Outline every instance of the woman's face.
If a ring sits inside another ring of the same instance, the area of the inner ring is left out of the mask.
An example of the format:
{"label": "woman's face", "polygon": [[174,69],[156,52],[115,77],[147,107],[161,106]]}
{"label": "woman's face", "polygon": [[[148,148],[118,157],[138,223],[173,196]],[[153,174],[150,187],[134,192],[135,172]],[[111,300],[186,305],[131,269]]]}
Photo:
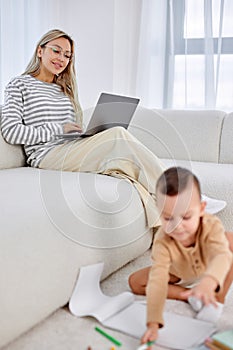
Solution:
{"label": "woman's face", "polygon": [[38,48],[37,55],[41,60],[41,64],[40,78],[45,81],[53,81],[54,75],[58,75],[63,72],[69,63],[72,55],[71,50],[71,46],[69,40],[63,37],[49,41],[45,46]]}

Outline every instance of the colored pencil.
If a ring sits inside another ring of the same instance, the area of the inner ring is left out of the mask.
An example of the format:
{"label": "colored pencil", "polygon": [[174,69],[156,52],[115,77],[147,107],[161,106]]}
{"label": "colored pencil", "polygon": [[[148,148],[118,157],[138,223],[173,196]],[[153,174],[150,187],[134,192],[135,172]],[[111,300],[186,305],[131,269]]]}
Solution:
{"label": "colored pencil", "polygon": [[105,337],[116,345],[119,346],[123,345],[122,344],[121,342],[117,340],[113,337],[98,327],[95,327],[95,330]]}

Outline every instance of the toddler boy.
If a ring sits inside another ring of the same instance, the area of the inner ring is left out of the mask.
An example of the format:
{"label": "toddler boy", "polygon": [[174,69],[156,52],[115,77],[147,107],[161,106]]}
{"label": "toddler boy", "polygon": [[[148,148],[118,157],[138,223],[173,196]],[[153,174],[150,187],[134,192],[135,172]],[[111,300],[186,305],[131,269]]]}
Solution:
{"label": "toddler boy", "polygon": [[142,338],[142,343],[155,340],[158,336],[158,329],[164,325],[163,314],[166,297],[190,302],[194,309],[205,315],[204,309],[214,305],[216,309],[221,306],[217,301],[224,301],[225,296],[232,281],[232,256],[222,223],[216,216],[205,213],[206,202],[201,201],[201,193],[199,181],[195,175],[186,168],[174,167],[165,171],[158,180],[156,189],[157,199],[157,206],[159,210],[161,219],[161,226],[155,236],[152,249],[152,264],[151,268],[142,269],[131,276],[129,282],[133,291],[139,287],[135,284],[139,281],[140,288],[146,290],[147,300],[147,330]]}

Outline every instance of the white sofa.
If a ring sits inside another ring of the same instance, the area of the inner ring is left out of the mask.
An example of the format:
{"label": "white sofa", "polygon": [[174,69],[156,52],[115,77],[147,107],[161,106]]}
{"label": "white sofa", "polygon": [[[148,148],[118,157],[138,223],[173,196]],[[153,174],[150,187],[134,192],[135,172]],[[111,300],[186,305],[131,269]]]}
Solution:
{"label": "white sofa", "polygon": [[233,113],[226,113],[222,111],[206,110],[146,110],[141,108],[136,113],[128,130],[133,133],[138,139],[160,158],[163,160],[166,166],[178,165],[186,167],[192,170],[198,177],[201,183],[202,193],[213,198],[225,200],[227,205],[218,215],[225,225],[226,230],[233,231],[233,124]]}
{"label": "white sofa", "polygon": [[[8,145],[0,136],[1,201],[0,267],[1,282],[0,295],[0,348],[35,325],[68,302],[77,279],[80,266],[100,261],[105,263],[103,278],[138,256],[150,247],[152,239],[152,231],[147,228],[145,216],[140,197],[132,185],[126,181],[106,176],[83,173],[48,171],[26,167],[24,154],[21,146]],[[233,230],[233,204],[232,200],[233,186],[233,139],[231,133],[233,129],[233,115],[218,111],[189,111],[149,110],[138,108],[128,129],[163,160],[166,165],[181,164],[192,168],[201,180],[203,192],[212,197],[226,200],[228,205],[219,215],[228,230]]]}

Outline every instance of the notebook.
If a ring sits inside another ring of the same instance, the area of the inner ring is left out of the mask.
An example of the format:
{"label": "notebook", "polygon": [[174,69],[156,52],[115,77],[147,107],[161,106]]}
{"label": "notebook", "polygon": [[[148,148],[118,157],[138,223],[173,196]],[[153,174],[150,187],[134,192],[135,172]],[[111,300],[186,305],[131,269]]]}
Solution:
{"label": "notebook", "polygon": [[[145,301],[136,301],[134,295],[130,292],[126,291],[120,294],[113,296],[108,296],[103,293],[100,287],[100,280],[103,268],[103,263],[98,263],[93,265],[83,266],[80,270],[79,277],[69,303],[69,308],[72,314],[79,317],[90,316],[94,317],[104,326],[108,328],[114,329],[138,339],[138,343],[140,346],[140,339],[146,329],[146,305]],[[161,346],[171,349],[187,350],[203,344],[205,339],[212,335],[216,330],[215,325],[209,322],[202,321],[194,318],[180,315],[174,313],[164,312],[165,326],[159,330],[159,336],[155,344]]]}
{"label": "notebook", "polygon": [[55,135],[58,137],[66,138],[83,137],[91,136],[99,132],[110,128],[116,126],[121,126],[127,128],[130,122],[140,100],[140,99],[132,97],[125,96],[106,93],[101,93],[93,113],[86,128],[84,132],[80,133],[76,132],[72,132],[65,134]]}

